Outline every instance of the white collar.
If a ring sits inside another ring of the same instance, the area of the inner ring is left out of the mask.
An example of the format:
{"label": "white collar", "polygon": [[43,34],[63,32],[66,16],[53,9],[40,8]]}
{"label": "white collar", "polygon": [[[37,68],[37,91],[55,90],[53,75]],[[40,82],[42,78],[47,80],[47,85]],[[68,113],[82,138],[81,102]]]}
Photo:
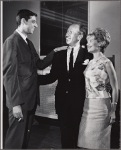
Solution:
{"label": "white collar", "polygon": [[80,42],[76,43],[76,45],[72,47],[73,46],[69,46],[70,49],[74,48],[74,52],[80,49],[80,43],[78,43]]}
{"label": "white collar", "polygon": [[16,28],[16,32],[18,32],[22,38],[26,41],[27,36],[25,35],[17,29]]}

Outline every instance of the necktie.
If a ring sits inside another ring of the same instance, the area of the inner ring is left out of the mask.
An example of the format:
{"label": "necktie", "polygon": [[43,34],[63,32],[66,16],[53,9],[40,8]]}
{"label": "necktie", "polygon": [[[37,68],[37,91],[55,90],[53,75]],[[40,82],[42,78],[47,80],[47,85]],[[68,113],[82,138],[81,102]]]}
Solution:
{"label": "necktie", "polygon": [[26,40],[29,47],[29,39],[27,37]]}
{"label": "necktie", "polygon": [[28,38],[26,38],[27,44],[30,50],[31,54],[31,57],[33,60],[34,56],[34,55],[30,45],[30,42]]}
{"label": "necktie", "polygon": [[72,72],[73,68],[73,47],[70,54],[70,56],[69,69],[69,73]]}

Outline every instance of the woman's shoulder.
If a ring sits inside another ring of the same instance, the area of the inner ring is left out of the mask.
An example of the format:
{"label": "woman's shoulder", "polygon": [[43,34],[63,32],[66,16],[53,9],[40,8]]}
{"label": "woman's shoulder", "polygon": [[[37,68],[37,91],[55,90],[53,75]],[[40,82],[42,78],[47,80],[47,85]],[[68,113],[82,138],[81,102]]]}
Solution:
{"label": "woman's shoulder", "polygon": [[101,60],[101,62],[106,63],[110,63],[111,62],[109,58],[107,58],[104,54]]}
{"label": "woman's shoulder", "polygon": [[108,68],[112,67],[113,65],[112,61],[108,58],[105,56],[101,59],[101,64],[104,64],[105,67]]}

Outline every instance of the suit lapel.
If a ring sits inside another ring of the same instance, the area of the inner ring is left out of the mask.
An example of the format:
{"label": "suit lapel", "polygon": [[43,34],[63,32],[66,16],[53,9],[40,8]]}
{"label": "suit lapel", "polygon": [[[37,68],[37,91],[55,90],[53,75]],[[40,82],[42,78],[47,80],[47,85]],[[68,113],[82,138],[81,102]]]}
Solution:
{"label": "suit lapel", "polygon": [[64,68],[62,69],[64,72],[68,72],[67,69],[67,50],[62,51],[60,52],[61,54],[61,60],[62,60],[60,64],[58,64],[62,67],[60,68]]}
{"label": "suit lapel", "polygon": [[64,52],[63,60],[65,60],[63,62],[65,63],[63,65],[65,70],[67,71],[67,50],[65,51]]}
{"label": "suit lapel", "polygon": [[17,37],[18,38],[20,43],[29,51],[30,51],[30,50],[27,44],[24,40],[20,35],[19,33],[15,31],[14,33]]}
{"label": "suit lapel", "polygon": [[81,48],[80,49],[77,56],[74,67],[77,63],[82,62],[83,64],[84,58],[84,50],[86,49]]}
{"label": "suit lapel", "polygon": [[[74,66],[75,69],[75,66],[79,63],[83,63],[85,55],[85,49],[81,47],[79,50],[75,63]],[[64,68],[68,73],[67,66],[67,51],[62,51],[64,52],[63,55],[63,64]]]}
{"label": "suit lapel", "polygon": [[[18,43],[21,53],[28,55],[28,57],[30,57],[31,58],[31,60],[35,61],[35,59],[34,59],[34,54],[33,55],[32,48],[30,47],[32,45],[30,44],[30,46],[25,42],[25,40],[20,36],[20,34],[17,32],[15,31],[14,34],[17,37],[18,40],[17,41],[18,41]],[[31,42],[30,42],[31,43]]]}

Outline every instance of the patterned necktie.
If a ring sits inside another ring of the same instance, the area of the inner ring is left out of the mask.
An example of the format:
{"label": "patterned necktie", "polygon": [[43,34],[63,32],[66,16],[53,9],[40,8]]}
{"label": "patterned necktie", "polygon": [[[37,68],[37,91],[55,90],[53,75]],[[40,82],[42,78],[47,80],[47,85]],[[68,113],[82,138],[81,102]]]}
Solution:
{"label": "patterned necktie", "polygon": [[71,73],[73,69],[73,49],[74,51],[73,47],[70,54],[70,56],[69,69],[69,73]]}

